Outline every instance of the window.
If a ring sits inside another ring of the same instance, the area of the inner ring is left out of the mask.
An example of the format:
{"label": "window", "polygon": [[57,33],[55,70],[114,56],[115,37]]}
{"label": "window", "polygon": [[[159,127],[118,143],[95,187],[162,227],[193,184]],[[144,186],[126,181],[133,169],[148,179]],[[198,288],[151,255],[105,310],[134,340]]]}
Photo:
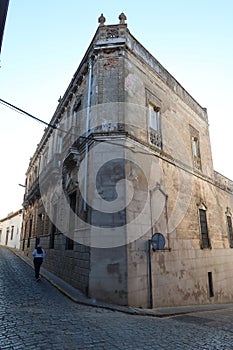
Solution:
{"label": "window", "polygon": [[160,109],[152,104],[150,103],[149,102],[148,111],[148,117],[149,133],[149,137],[150,143],[158,148],[161,148],[162,143],[161,139],[160,120]]}
{"label": "window", "polygon": [[212,272],[208,272],[208,279],[209,293],[209,297],[213,297],[214,296],[213,281]]}
{"label": "window", "polygon": [[76,113],[80,110],[81,106],[81,98],[80,100],[81,95],[79,95],[79,99],[76,100],[73,108],[73,111]]}
{"label": "window", "polygon": [[[74,235],[75,225],[75,220],[76,206],[76,202],[77,192],[75,191],[69,195],[70,209],[69,226],[69,233],[71,237]],[[66,237],[66,249],[68,250],[72,250],[74,247],[74,241],[70,237]]]}
{"label": "window", "polygon": [[156,107],[150,104],[149,105],[149,127],[157,131],[159,131],[159,115],[160,113],[159,108]]}
{"label": "window", "polygon": [[58,153],[62,153],[62,144],[63,140],[62,135],[59,134],[57,138],[56,150]]}
{"label": "window", "polygon": [[66,238],[66,244],[65,249],[68,250],[73,250],[74,248],[74,242],[71,238],[67,237]]}
{"label": "window", "polygon": [[193,164],[195,169],[201,170],[201,160],[200,147],[199,132],[191,126],[190,125],[191,143],[192,152],[193,160]]}
{"label": "window", "polygon": [[54,223],[52,223],[50,236],[49,245],[49,249],[54,249],[55,236],[56,230],[57,229]]}
{"label": "window", "polygon": [[7,247],[8,243],[9,234],[10,230],[8,226],[6,230],[6,235],[5,244]]}
{"label": "window", "polygon": [[11,229],[11,238],[9,239],[13,240],[14,230],[14,226],[12,226]]}
{"label": "window", "polygon": [[54,249],[55,235],[57,233],[57,229],[56,225],[57,221],[57,204],[55,204],[54,207],[53,211],[53,215],[51,229],[49,245],[49,249]]}
{"label": "window", "polygon": [[227,224],[228,232],[230,247],[233,248],[233,235],[232,222],[232,218],[228,213],[227,218]]}
{"label": "window", "polygon": [[24,232],[23,241],[22,249],[24,252],[25,247],[25,243],[27,231],[28,221],[26,221],[24,228]]}
{"label": "window", "polygon": [[207,223],[206,210],[203,209],[199,209],[200,228],[201,238],[201,248],[211,248],[210,242],[208,234],[208,227]]}
{"label": "window", "polygon": [[38,236],[42,236],[44,234],[45,222],[45,214],[46,213],[40,211],[43,210],[45,209],[43,208],[39,208],[40,212],[38,215],[37,226],[36,232]]}
{"label": "window", "polygon": [[148,142],[153,146],[160,149],[162,148],[162,144],[161,123],[161,115],[162,101],[155,95],[151,91],[146,88],[145,91],[146,98],[147,114],[148,136]]}
{"label": "window", "polygon": [[32,234],[32,223],[33,223],[32,219],[30,219],[29,224],[29,230],[28,239],[27,246],[29,249],[30,245],[30,241]]}
{"label": "window", "polygon": [[199,139],[196,137],[192,137],[192,147],[193,155],[194,157],[198,157],[200,158],[199,142]]}

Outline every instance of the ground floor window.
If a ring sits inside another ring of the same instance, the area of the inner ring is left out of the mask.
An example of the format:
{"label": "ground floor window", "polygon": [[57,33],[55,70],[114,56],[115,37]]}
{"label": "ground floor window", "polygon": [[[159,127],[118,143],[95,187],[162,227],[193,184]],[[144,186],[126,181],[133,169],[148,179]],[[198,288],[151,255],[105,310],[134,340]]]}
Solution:
{"label": "ground floor window", "polygon": [[66,250],[73,250],[74,246],[74,242],[71,238],[67,237],[66,238],[66,247],[65,245]]}
{"label": "ground floor window", "polygon": [[208,229],[207,218],[206,214],[206,210],[200,208],[199,211],[200,226],[201,242],[201,248],[210,248],[211,246],[209,238]]}
{"label": "ground floor window", "polygon": [[232,219],[230,215],[227,215],[227,224],[228,232],[230,247],[233,248],[233,234],[232,223]]}

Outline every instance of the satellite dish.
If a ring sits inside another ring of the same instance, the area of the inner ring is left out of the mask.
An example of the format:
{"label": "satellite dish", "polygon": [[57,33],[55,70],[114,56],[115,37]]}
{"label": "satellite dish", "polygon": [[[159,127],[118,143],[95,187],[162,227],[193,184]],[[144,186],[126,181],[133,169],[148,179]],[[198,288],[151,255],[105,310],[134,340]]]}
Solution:
{"label": "satellite dish", "polygon": [[155,250],[160,250],[164,249],[165,243],[165,239],[163,235],[164,234],[158,233],[154,233],[151,239],[151,242],[152,248],[155,252]]}

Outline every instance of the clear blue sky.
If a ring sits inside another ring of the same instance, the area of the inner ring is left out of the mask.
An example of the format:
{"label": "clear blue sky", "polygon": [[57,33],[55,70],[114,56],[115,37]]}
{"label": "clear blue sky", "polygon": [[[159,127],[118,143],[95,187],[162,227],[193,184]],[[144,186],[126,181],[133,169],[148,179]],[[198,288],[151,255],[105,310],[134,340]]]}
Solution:
{"label": "clear blue sky", "polygon": [[[215,169],[233,180],[232,149],[232,138],[233,116],[231,101],[232,97],[233,65],[233,0],[197,0],[193,1],[181,0],[108,1],[48,0],[35,1],[31,0],[10,0],[1,54],[0,83],[0,97],[12,103],[42,119],[49,121],[54,113],[59,96],[63,95],[97,28],[99,15],[103,13],[106,18],[106,24],[118,24],[118,16],[122,11],[126,14],[128,27],[131,32],[160,62],[203,107],[207,107],[209,118],[213,157]],[[44,126],[22,115],[16,113],[0,105],[0,157],[1,161],[0,194],[0,218],[20,208],[23,198],[24,189],[17,184],[24,183],[28,163],[43,133]]]}

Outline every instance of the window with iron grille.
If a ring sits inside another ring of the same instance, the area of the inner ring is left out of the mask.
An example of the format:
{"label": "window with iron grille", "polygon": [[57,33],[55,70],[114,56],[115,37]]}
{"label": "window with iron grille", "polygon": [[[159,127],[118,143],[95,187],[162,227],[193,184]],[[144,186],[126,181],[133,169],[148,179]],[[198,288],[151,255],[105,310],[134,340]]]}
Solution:
{"label": "window with iron grille", "polygon": [[201,248],[211,248],[211,246],[208,233],[208,227],[207,223],[206,210],[202,209],[199,209],[200,228],[201,238]]}
{"label": "window with iron grille", "polygon": [[146,94],[146,104],[148,112],[148,140],[151,146],[153,146],[157,148],[162,149],[162,142],[161,121],[161,115],[162,101],[157,97],[150,91],[147,88],[145,92]]}
{"label": "window with iron grille", "polygon": [[149,103],[148,110],[149,116],[148,114],[149,120],[149,133],[150,143],[158,148],[161,148],[161,141],[160,114],[160,109]]}
{"label": "window with iron grille", "polygon": [[230,215],[227,215],[227,223],[228,231],[229,239],[230,247],[233,248],[233,234],[232,223],[232,219]]}

